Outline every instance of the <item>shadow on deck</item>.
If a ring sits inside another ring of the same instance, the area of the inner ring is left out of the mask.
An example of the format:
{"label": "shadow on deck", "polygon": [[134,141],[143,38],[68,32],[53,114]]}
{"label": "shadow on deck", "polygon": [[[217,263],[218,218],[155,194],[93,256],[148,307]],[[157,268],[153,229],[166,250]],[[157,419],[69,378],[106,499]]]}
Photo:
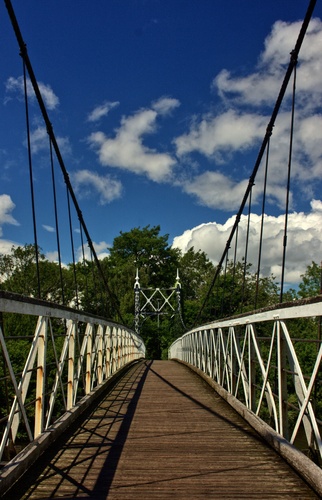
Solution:
{"label": "shadow on deck", "polygon": [[271,449],[245,421],[200,378],[184,366],[172,361],[144,361],[133,366],[99,402],[95,408],[91,408],[40,459],[3,499],[47,499],[52,498],[129,499],[210,498],[222,499],[251,498],[265,499],[294,498],[306,499],[319,497],[275,451]]}

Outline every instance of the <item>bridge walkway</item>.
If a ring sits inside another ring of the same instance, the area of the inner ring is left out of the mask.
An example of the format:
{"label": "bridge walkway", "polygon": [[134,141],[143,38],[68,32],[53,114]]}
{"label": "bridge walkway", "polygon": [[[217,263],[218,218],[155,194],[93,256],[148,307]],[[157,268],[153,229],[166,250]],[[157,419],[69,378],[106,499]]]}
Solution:
{"label": "bridge walkway", "polygon": [[59,498],[81,498],[121,500],[143,499],[240,499],[303,499],[319,498],[296,473],[276,452],[266,445],[251,427],[201,379],[186,367],[173,361],[145,361],[135,365],[117,383],[112,391],[104,396],[95,409],[89,410],[83,421],[72,427],[62,442],[57,443],[11,492],[8,498],[40,499]]}

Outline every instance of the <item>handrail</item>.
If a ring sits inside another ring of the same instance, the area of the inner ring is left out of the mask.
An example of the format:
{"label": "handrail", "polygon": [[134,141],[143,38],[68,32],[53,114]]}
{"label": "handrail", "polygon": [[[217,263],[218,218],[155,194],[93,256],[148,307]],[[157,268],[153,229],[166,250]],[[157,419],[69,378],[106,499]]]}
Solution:
{"label": "handrail", "polygon": [[82,397],[88,394],[128,363],[145,357],[145,348],[143,340],[132,330],[120,324],[70,308],[44,301],[7,292],[0,291],[0,311],[2,318],[0,325],[0,343],[3,354],[2,395],[6,396],[8,412],[1,408],[1,430],[0,461],[5,451],[13,448],[18,432],[25,434],[25,439],[31,441],[43,433],[63,413],[72,409]]}
{"label": "handrail", "polygon": [[[198,368],[238,399],[252,412],[263,419],[272,426],[274,430],[293,444],[297,442],[300,433],[305,435],[309,454],[322,461],[322,443],[318,418],[315,410],[314,391],[317,395],[321,389],[318,385],[317,377],[322,359],[322,342],[317,338],[306,344],[311,352],[301,353],[299,334],[292,335],[298,320],[313,321],[322,314],[322,295],[314,298],[281,305],[223,320],[219,320],[193,329],[176,340],[169,348],[169,358],[181,360]],[[309,355],[311,360],[310,373],[304,373],[304,366]],[[298,414],[294,416],[295,408],[298,408]]]}

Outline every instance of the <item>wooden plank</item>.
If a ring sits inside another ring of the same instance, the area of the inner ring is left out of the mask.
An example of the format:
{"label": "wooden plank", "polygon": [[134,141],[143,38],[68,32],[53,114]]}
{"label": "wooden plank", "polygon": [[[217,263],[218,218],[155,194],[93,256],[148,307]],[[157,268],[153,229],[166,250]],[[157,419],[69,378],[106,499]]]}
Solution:
{"label": "wooden plank", "polygon": [[186,367],[171,361],[146,361],[133,367],[86,417],[84,421],[71,430],[65,441],[56,444],[54,448],[43,457],[42,465],[38,464],[7,498],[18,498],[89,498],[114,500],[187,498],[200,499],[210,498],[219,499],[278,499],[282,498],[303,499],[319,498],[311,489],[276,452],[267,446],[250,426],[201,379]]}

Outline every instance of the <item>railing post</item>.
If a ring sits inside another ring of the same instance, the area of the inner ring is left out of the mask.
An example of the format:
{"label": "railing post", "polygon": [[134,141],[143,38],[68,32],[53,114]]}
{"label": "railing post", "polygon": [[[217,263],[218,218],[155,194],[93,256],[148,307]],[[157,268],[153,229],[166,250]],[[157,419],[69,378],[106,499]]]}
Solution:
{"label": "railing post", "polygon": [[251,411],[255,411],[256,407],[256,373],[255,352],[254,345],[252,340],[251,329],[254,327],[251,325],[247,325],[248,335],[248,340],[249,362],[249,408]]}
{"label": "railing post", "polygon": [[288,418],[287,395],[287,384],[286,365],[287,353],[285,344],[285,340],[282,331],[281,327],[281,323],[278,319],[277,330],[277,348],[278,370],[278,386],[279,408],[279,424],[280,428],[279,433],[288,440]]}
{"label": "railing post", "polygon": [[101,325],[99,325],[97,331],[98,340],[97,345],[97,383],[98,385],[102,383],[103,377],[103,368],[102,364],[103,358],[103,329]]}
{"label": "railing post", "polygon": [[[169,350],[169,358],[178,357],[178,352],[182,349],[182,358],[191,364],[202,369],[227,391],[231,391],[248,409],[263,419],[279,434],[288,440],[290,435],[292,445],[303,427],[308,447],[319,453],[319,460],[322,460],[322,443],[319,423],[311,401],[312,394],[322,362],[322,348],[321,344],[311,373],[303,373],[301,361],[306,364],[302,353],[296,350],[296,346],[300,339],[292,339],[284,320],[296,320],[300,318],[316,318],[321,316],[322,298],[316,297],[279,308],[269,308],[238,317],[235,321],[231,318],[215,321],[195,328],[173,342]],[[297,419],[290,428],[288,418],[289,405],[288,394],[296,397],[299,410]],[[257,335],[256,326],[264,323],[262,334]],[[209,335],[208,342],[203,335]],[[272,326],[271,336],[268,334]],[[228,340],[226,333],[228,329]],[[309,382],[307,386],[306,377]]]}
{"label": "railing post", "polygon": [[129,363],[129,336],[127,331],[124,331],[124,363],[125,365],[128,361]]}
{"label": "railing post", "polygon": [[229,327],[230,337],[230,352],[231,357],[230,361],[231,379],[231,394],[235,394],[236,384],[237,379],[236,368],[236,355],[235,342],[236,344],[235,336],[235,332],[234,327]]}
{"label": "railing post", "polygon": [[119,338],[118,345],[118,369],[122,366],[123,348],[123,330],[124,329],[120,328],[118,330],[118,340]]}
{"label": "railing post", "polygon": [[69,329],[70,332],[69,337],[68,365],[68,370],[67,393],[67,410],[70,410],[73,406],[73,402],[74,380],[74,373],[75,351],[75,334],[77,322],[70,320]]}
{"label": "railing post", "polygon": [[287,377],[287,347],[285,338],[283,333],[281,337],[281,349],[282,371],[282,398],[284,410],[283,413],[283,436],[289,441],[289,430],[288,407],[288,400]]}
{"label": "railing post", "polygon": [[89,394],[91,390],[92,370],[92,348],[93,330],[93,326],[92,324],[88,324],[86,333],[87,339],[86,360],[86,366],[85,387],[85,394]]}
{"label": "railing post", "polygon": [[45,400],[45,388],[46,366],[46,351],[47,341],[48,319],[43,317],[39,318],[41,325],[37,341],[37,347],[38,353],[37,360],[36,383],[36,391],[35,414],[34,437],[35,438],[43,432],[44,426]]}
{"label": "railing post", "polygon": [[112,354],[111,375],[112,374],[116,371],[117,367],[116,362],[116,355],[117,331],[117,327],[114,326],[112,330],[111,346]]}
{"label": "railing post", "polygon": [[221,328],[220,327],[217,331],[218,338],[217,339],[217,353],[218,373],[217,381],[221,386],[223,383],[224,372],[223,369],[224,360],[223,347],[223,333]]}
{"label": "railing post", "polygon": [[[0,310],[11,314],[28,315],[35,318],[37,322],[35,330],[27,352],[21,353],[22,363],[16,367],[10,358],[10,345],[6,343],[2,325],[0,323],[0,344],[8,372],[9,381],[12,385],[13,397],[12,405],[3,419],[0,447],[0,460],[10,438],[14,442],[22,420],[30,442],[41,434],[64,412],[74,407],[76,400],[91,392],[94,382],[110,377],[116,370],[118,366],[124,366],[129,357],[134,358],[144,355],[144,346],[142,340],[132,330],[119,326],[112,322],[53,304],[26,298],[14,297],[7,292],[0,291]],[[33,406],[27,414],[26,398],[32,398]],[[97,342],[94,342],[96,329],[98,329]],[[27,332],[23,329],[20,336],[25,337]],[[76,344],[78,330],[81,338]],[[52,380],[51,387],[48,387],[48,380]],[[64,327],[64,337],[61,339],[62,329]],[[103,341],[101,333],[107,337]],[[46,346],[50,342],[52,350]],[[53,323],[51,318],[58,318]],[[116,359],[119,353],[120,359]],[[94,343],[96,349],[94,354]]]}
{"label": "railing post", "polygon": [[111,371],[111,343],[112,331],[111,327],[107,326],[107,327],[105,331],[106,340],[105,338],[106,352],[106,356],[105,360],[106,366],[106,377],[107,379],[110,375]]}
{"label": "railing post", "polygon": [[207,349],[206,345],[207,341],[207,330],[204,330],[200,335],[200,369],[204,372],[206,373],[207,367]]}

